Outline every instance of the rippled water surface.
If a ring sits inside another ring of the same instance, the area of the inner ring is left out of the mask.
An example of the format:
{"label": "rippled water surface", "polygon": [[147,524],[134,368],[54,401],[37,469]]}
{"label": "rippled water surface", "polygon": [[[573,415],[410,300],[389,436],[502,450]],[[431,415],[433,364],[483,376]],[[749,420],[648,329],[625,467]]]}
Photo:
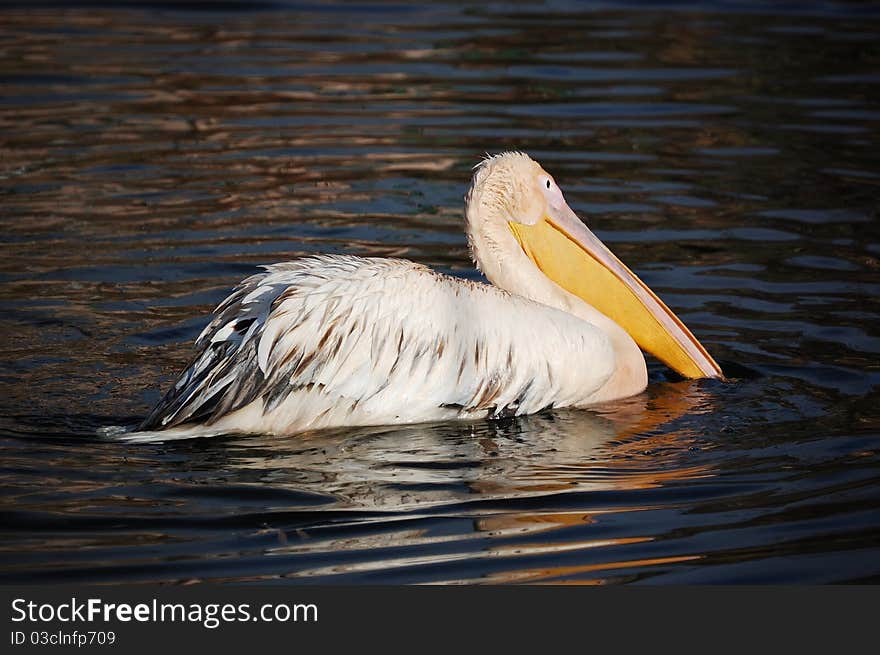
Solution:
{"label": "rippled water surface", "polygon": [[[0,582],[255,580],[377,583],[462,582],[684,583],[880,581],[880,139],[880,15],[864,4],[781,5],[770,15],[740,3],[687,12],[632,5],[585,11],[576,4],[361,6],[226,5],[227,11],[160,7],[0,9],[0,305],[2,520]],[[237,281],[262,265],[318,251],[405,257],[475,280],[462,231],[462,199],[472,168],[484,152],[525,149],[556,176],[573,207],[688,323],[734,380],[683,382],[651,360],[649,391],[638,397],[591,411],[559,411],[503,421],[331,431],[284,438],[230,436],[162,444],[126,444],[97,434],[104,426],[136,424],[184,364],[209,312]]]}

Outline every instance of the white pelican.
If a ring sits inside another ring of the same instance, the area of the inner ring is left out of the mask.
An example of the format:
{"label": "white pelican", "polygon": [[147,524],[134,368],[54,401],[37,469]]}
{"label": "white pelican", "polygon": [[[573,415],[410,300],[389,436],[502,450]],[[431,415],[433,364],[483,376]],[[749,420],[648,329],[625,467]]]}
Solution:
{"label": "white pelican", "polygon": [[446,276],[411,261],[338,255],[313,256],[265,267],[266,271],[247,278],[216,308],[211,321],[196,341],[196,358],[140,426],[141,431],[160,431],[156,438],[237,432],[285,434],[335,426],[378,425],[530,414],[549,407],[583,407],[640,393],[647,385],[646,365],[640,346],[686,377],[722,377],[722,371],[695,337],[652,291],[603,245],[570,209],[552,176],[524,153],[509,152],[488,157],[477,166],[466,200],[466,226],[471,255],[492,286]]}

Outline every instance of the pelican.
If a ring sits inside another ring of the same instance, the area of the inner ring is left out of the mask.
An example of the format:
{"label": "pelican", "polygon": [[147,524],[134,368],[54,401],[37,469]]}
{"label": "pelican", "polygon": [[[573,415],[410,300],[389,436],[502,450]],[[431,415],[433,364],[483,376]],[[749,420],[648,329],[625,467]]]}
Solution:
{"label": "pelican", "polygon": [[444,275],[409,260],[334,255],[311,256],[270,266],[245,280],[219,305],[195,344],[196,356],[138,429],[177,437],[234,432],[288,434],[329,427],[395,424],[524,415],[555,407],[581,408],[641,393],[648,383],[643,348],[686,378],[723,378],[722,370],[680,319],[583,224],[567,203],[554,178],[525,153],[508,152],[488,157],[477,165],[465,201],[466,229],[471,256],[491,285]]}

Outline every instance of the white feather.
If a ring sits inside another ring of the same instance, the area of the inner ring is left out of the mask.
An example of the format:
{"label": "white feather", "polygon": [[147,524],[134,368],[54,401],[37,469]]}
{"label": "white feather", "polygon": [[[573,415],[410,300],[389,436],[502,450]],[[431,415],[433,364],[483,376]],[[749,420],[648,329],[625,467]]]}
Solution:
{"label": "white feather", "polygon": [[[535,412],[548,406],[587,405],[614,371],[614,355],[607,336],[594,326],[570,314],[486,285],[440,275],[421,265],[402,260],[331,256],[320,256],[269,267],[266,273],[250,278],[218,308],[216,318],[201,337],[206,349],[191,369],[190,381],[163,402],[174,410],[161,423],[186,426],[193,415],[212,430],[272,433],[287,433],[334,426],[402,423]],[[222,394],[229,410],[217,416],[199,414]],[[206,370],[207,355],[218,346],[229,351]],[[239,333],[234,326],[252,320],[245,335]],[[237,306],[234,317],[223,312]]]}

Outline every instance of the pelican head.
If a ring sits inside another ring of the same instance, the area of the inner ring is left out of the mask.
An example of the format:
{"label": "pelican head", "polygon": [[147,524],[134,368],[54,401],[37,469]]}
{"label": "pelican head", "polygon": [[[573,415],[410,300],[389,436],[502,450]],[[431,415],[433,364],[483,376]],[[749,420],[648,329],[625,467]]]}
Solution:
{"label": "pelican head", "polygon": [[[466,200],[467,231],[472,254],[477,264],[492,283],[512,293],[571,311],[571,296],[587,304],[625,330],[640,348],[655,356],[680,374],[689,378],[724,377],[720,367],[679,318],[587,228],[568,205],[554,178],[524,153],[509,152],[488,157],[477,166]],[[548,295],[564,300],[548,303]],[[566,292],[558,295],[558,287]]]}

